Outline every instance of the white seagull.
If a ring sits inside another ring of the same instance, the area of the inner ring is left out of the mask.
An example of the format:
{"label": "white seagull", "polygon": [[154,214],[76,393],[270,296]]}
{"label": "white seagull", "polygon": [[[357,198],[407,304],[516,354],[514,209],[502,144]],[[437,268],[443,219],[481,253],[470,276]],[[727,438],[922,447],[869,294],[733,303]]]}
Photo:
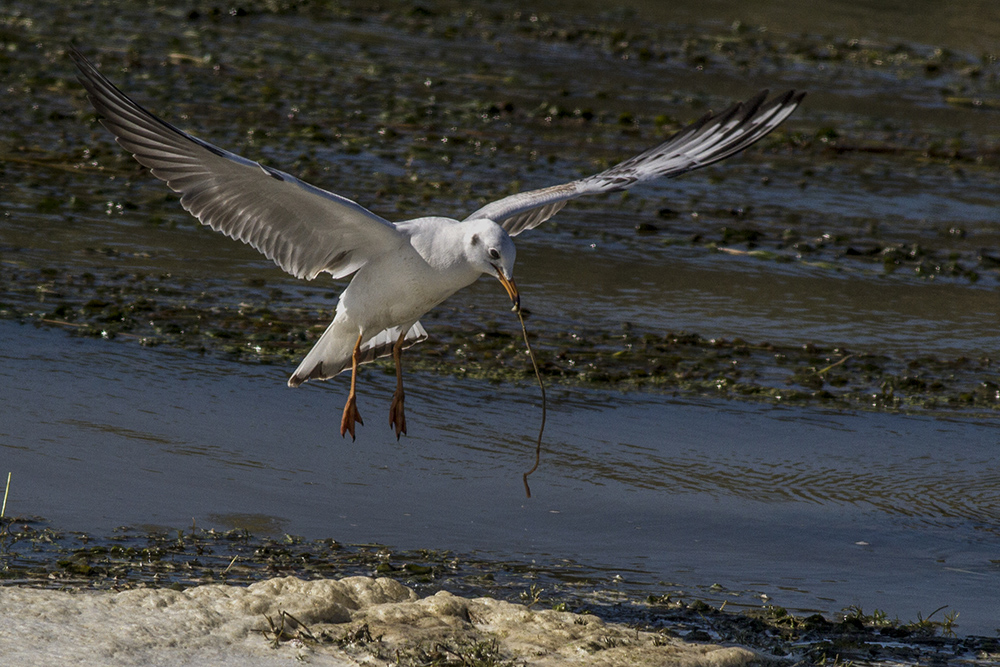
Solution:
{"label": "white seagull", "polygon": [[497,277],[518,309],[520,299],[512,276],[516,252],[512,237],[543,223],[576,197],[620,191],[656,178],[676,176],[735,155],[772,131],[796,109],[806,93],[788,91],[766,102],[766,90],[718,115],[709,112],[663,143],[602,172],[579,180],[508,196],[480,208],[462,221],[433,215],[393,224],[352,201],[193,137],[147,111],[112,84],[74,47],[68,52],[78,68],[80,80],[103,124],[126,150],[180,196],[180,204],[206,226],[252,246],[290,274],[310,281],[323,271],[338,279],[354,276],[340,297],[333,321],[289,378],[288,386],[331,378],[351,368],[351,384],[341,423],[341,435],[355,435],[355,422],[363,424],[355,402],[358,365],[392,354],[398,383],[390,406],[390,424],[398,436],[406,432],[401,351],[428,337],[418,318],[484,274]]}

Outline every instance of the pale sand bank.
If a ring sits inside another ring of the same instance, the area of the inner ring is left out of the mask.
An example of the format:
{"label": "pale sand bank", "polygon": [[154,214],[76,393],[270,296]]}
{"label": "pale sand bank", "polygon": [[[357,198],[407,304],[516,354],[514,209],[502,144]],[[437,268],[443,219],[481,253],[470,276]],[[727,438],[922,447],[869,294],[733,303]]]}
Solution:
{"label": "pale sand bank", "polygon": [[[495,658],[497,665],[651,665],[725,667],[748,664],[760,656],[744,648],[693,644],[603,621],[593,616],[538,609],[487,598],[466,599],[443,592],[422,599],[395,580],[362,577],[306,581],[291,577],[263,581],[250,586],[204,585],[183,590],[153,589],[72,592],[13,587],[0,588],[0,654],[8,665],[180,665],[263,666],[297,664],[336,665],[418,664],[436,652],[462,665],[461,659],[447,651],[484,651]],[[304,632],[286,620],[286,635],[277,647],[264,634],[271,635],[267,615],[278,625],[283,611],[307,626]],[[359,637],[355,642],[337,642],[349,634]],[[359,639],[365,624],[372,640]]]}

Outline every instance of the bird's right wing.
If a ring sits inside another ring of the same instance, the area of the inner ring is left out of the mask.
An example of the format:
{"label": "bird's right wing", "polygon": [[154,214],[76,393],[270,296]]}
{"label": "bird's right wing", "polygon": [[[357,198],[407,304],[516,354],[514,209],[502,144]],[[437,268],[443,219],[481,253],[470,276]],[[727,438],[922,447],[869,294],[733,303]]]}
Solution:
{"label": "bird's right wing", "polygon": [[620,191],[642,182],[662,177],[672,177],[717,162],[745,149],[772,131],[794,111],[806,94],[789,91],[765,103],[768,91],[764,90],[747,102],[735,104],[718,116],[710,112],[697,121],[684,128],[662,144],[618,164],[605,171],[577,181],[512,195],[486,205],[469,216],[466,220],[485,218],[495,221],[512,236],[541,224],[559,211],[572,199],[585,195]]}
{"label": "bird's right wing", "polygon": [[406,241],[394,225],[348,199],[316,187],[283,172],[265,166],[195,138],[151,114],[119,90],[74,48],[69,53],[80,71],[79,77],[104,126],[116,136],[116,141],[179,195],[182,206],[208,227],[251,245],[286,271],[300,278],[311,279],[325,270],[337,278],[348,276],[374,257],[392,250]]}

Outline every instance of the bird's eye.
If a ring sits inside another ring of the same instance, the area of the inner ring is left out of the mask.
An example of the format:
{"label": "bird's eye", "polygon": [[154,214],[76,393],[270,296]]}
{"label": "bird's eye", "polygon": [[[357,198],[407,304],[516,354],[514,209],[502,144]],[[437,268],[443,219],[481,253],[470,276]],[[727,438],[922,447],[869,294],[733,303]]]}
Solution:
{"label": "bird's eye", "polygon": [[490,248],[488,252],[490,258],[494,260],[496,260],[500,259],[500,255],[499,251],[495,248]]}

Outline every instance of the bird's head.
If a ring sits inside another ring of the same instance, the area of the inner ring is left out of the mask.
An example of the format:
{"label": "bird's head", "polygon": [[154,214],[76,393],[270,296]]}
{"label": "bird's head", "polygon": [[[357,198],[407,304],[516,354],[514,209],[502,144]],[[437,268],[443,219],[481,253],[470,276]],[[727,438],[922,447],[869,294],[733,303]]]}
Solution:
{"label": "bird's head", "polygon": [[513,280],[513,268],[516,256],[516,251],[513,241],[507,232],[493,221],[485,219],[464,223],[467,227],[465,234],[466,255],[469,262],[483,273],[496,277],[505,288],[514,305],[514,310],[518,310],[520,306],[518,290]]}

